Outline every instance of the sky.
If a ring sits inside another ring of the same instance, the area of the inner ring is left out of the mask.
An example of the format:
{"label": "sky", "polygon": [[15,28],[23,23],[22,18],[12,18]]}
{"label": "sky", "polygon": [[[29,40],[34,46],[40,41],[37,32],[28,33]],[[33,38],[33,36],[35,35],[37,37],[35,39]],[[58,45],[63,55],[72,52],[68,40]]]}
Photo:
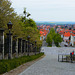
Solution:
{"label": "sky", "polygon": [[31,17],[29,17],[36,21],[69,21],[73,22],[71,21],[75,22],[75,0],[11,0],[12,4],[13,9],[14,7],[15,13],[16,11],[18,15],[24,14],[23,13],[24,7],[26,7],[28,13],[29,12],[31,15]]}

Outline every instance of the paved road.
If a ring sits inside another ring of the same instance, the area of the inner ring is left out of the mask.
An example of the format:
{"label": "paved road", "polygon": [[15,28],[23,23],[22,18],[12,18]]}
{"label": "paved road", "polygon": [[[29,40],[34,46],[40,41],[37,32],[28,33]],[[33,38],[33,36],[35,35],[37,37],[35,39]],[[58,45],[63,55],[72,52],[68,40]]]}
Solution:
{"label": "paved road", "polygon": [[23,72],[18,75],[75,75],[75,63],[70,63],[62,62],[58,62],[57,57],[58,53],[69,53],[74,50],[75,50],[74,48],[68,47],[59,47],[61,48],[53,47],[44,47],[44,51],[46,56],[42,59],[32,65]]}

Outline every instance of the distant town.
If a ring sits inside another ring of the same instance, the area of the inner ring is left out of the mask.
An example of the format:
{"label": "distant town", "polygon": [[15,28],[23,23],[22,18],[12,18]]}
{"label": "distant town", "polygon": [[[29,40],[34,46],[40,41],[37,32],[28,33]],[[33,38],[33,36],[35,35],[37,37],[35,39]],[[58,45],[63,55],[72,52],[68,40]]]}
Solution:
{"label": "distant town", "polygon": [[[49,25],[49,22],[45,22],[39,23],[41,22],[35,24],[37,24],[37,27],[40,31],[40,40],[46,40],[46,38],[48,34],[49,33],[51,28],[54,28],[56,33],[59,33],[63,41],[65,46],[73,46],[71,47],[75,46],[75,26],[74,22],[69,22],[69,24],[67,24],[68,22],[64,24],[62,21],[62,24],[57,23],[59,24],[50,23]],[[45,24],[44,25],[44,23],[45,23]]]}

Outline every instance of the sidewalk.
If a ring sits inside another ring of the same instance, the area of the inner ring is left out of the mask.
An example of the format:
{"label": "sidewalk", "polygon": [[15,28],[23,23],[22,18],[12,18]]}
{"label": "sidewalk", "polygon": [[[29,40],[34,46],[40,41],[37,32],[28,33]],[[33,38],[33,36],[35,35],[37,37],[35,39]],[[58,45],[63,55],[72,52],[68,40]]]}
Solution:
{"label": "sidewalk", "polygon": [[[67,48],[63,47],[65,48],[50,47],[51,48],[47,47],[44,47],[46,56],[42,59],[38,61],[32,65],[24,71],[18,75],[75,75],[75,63],[70,63],[62,62],[58,62],[57,58],[58,54],[58,52],[62,52],[65,51],[65,49],[67,53],[68,52],[74,49],[72,48]],[[62,48],[62,51],[61,50]],[[67,50],[68,50],[69,51],[67,51]]]}

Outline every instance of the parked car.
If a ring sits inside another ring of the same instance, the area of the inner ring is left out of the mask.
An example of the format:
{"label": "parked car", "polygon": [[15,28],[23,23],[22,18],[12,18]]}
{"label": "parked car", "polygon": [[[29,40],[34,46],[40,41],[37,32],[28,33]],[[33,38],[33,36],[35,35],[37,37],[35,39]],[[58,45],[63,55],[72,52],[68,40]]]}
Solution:
{"label": "parked car", "polygon": [[68,47],[68,44],[66,43],[63,44],[65,45],[63,46]]}

